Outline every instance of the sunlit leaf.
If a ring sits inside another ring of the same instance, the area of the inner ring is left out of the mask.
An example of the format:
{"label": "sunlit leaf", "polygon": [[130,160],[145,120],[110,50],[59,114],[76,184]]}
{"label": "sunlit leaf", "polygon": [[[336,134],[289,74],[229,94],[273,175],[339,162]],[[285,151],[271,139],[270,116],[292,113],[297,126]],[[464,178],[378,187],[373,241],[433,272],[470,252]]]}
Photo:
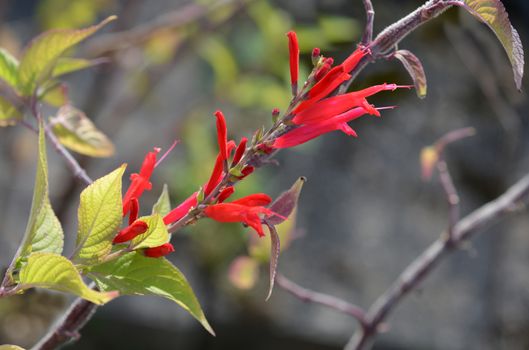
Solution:
{"label": "sunlit leaf", "polygon": [[125,165],[122,166],[105,176],[97,180],[86,188],[81,194],[78,216],[79,225],[76,243],[75,253],[72,260],[77,263],[88,265],[97,263],[112,250],[112,239],[115,235],[122,220],[122,177],[125,170]]}
{"label": "sunlit leaf", "polygon": [[0,345],[0,350],[25,350],[24,348],[14,345]]}
{"label": "sunlit leaf", "polygon": [[96,127],[90,119],[81,111],[70,105],[65,105],[58,110],[56,117],[49,118],[53,127],[53,131],[61,143],[72,150],[82,154],[94,157],[108,157],[114,154],[115,148],[111,141],[100,131]]}
{"label": "sunlit leaf", "polygon": [[52,72],[52,77],[55,78],[67,74],[88,68],[89,68],[102,63],[108,62],[107,59],[95,59],[91,60],[79,58],[62,57],[58,59],[56,64]]}
{"label": "sunlit leaf", "polygon": [[48,193],[48,172],[46,150],[45,138],[43,126],[41,126],[39,132],[39,144],[38,157],[33,196],[32,205],[24,237],[20,247],[19,252],[16,256],[18,258],[23,258],[27,256],[31,253],[39,252],[62,253],[63,243],[64,237],[62,227],[51,206]]}
{"label": "sunlit leaf", "polygon": [[0,127],[11,126],[16,124],[18,120],[22,119],[22,115],[18,109],[10,102],[1,96],[0,97]]}
{"label": "sunlit leaf", "polygon": [[0,49],[0,78],[9,85],[14,88],[16,88],[18,84],[18,64],[19,66],[18,60],[14,57],[7,51],[1,48]]}
{"label": "sunlit leaf", "polygon": [[427,93],[427,82],[424,70],[421,62],[414,54],[407,50],[398,50],[394,52],[394,57],[398,59],[404,66],[408,73],[411,77],[414,83],[415,88],[418,98],[424,98]]}
{"label": "sunlit leaf", "polygon": [[100,292],[90,289],[83,281],[79,273],[71,261],[62,256],[51,253],[34,253],[29,256],[27,264],[22,267],[19,276],[19,286],[22,290],[35,287],[44,288],[60,291],[73,294],[96,304],[103,304],[120,295],[116,292]]}
{"label": "sunlit leaf", "polygon": [[102,290],[118,290],[120,294],[129,295],[154,295],[166,298],[175,302],[185,309],[193,316],[212,334],[214,333],[206,319],[198,301],[191,287],[183,274],[165,258],[148,258],[136,252],[131,252],[117,259],[94,267],[89,273],[90,277],[94,279]]}
{"label": "sunlit leaf", "polygon": [[142,217],[138,219],[144,222],[148,225],[148,230],[144,233],[139,235],[132,240],[132,245],[133,249],[137,249],[155,247],[162,245],[170,241],[170,236],[164,223],[162,217],[158,214],[153,214],[155,215]]}
{"label": "sunlit leaf", "polygon": [[55,81],[51,80],[46,83],[46,85],[50,84],[50,86],[42,89],[43,90],[39,98],[39,99],[48,104],[54,107],[59,108],[69,103],[68,89],[66,84],[62,83],[58,83]]}
{"label": "sunlit leaf", "polygon": [[524,62],[524,56],[522,44],[519,36],[517,32],[512,26],[505,8],[500,0],[463,0],[460,4],[456,3],[456,5],[461,6],[470,12],[474,16],[489,26],[495,34],[503,46],[508,56],[513,69],[516,88],[521,89],[521,81],[523,76]]}
{"label": "sunlit leaf", "polygon": [[19,85],[20,89],[24,95],[30,95],[38,84],[49,78],[59,57],[68,49],[74,46],[94,33],[108,23],[117,17],[111,16],[98,24],[84,29],[63,29],[51,30],[43,33],[32,40],[25,50],[22,57],[19,68]]}
{"label": "sunlit leaf", "polygon": [[161,215],[162,217],[166,215],[170,212],[171,208],[169,193],[167,184],[164,184],[162,192],[156,203],[154,205],[152,210],[152,214],[156,213]]}
{"label": "sunlit leaf", "polygon": [[252,288],[256,283],[259,271],[258,268],[259,266],[256,260],[246,256],[240,256],[235,259],[231,264],[229,270],[229,279],[234,286],[240,289],[247,290]]}

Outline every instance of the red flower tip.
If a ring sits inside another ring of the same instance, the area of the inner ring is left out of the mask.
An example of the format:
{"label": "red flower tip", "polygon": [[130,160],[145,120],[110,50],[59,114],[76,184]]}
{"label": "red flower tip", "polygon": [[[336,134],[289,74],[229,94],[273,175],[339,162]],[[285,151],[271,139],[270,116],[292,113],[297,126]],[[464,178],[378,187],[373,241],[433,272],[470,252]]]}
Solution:
{"label": "red flower tip", "polygon": [[128,224],[130,225],[138,218],[139,208],[139,202],[137,198],[133,198],[131,199],[130,208],[130,212]]}
{"label": "red flower tip", "polygon": [[266,154],[271,154],[274,150],[273,148],[263,143],[262,143],[258,145],[257,144],[257,149],[262,152]]}
{"label": "red flower tip", "polygon": [[317,70],[314,76],[315,81],[318,82],[325,76],[326,76],[329,71],[331,70],[332,66],[333,65],[326,62],[324,62],[321,67]]}
{"label": "red flower tip", "polygon": [[148,248],[143,251],[144,255],[151,258],[157,258],[162,257],[169,254],[170,253],[176,251],[171,243],[166,243],[164,244],[156,247]]}
{"label": "red flower tip", "polygon": [[272,116],[276,117],[280,115],[280,109],[278,108],[274,108],[272,111]]}
{"label": "red flower tip", "polygon": [[149,152],[144,159],[142,166],[140,170],[140,176],[141,176],[148,179],[151,176],[156,164],[156,157],[159,152],[160,152],[160,148],[155,147],[153,151],[154,152]]}
{"label": "red flower tip", "polygon": [[228,198],[235,192],[235,188],[233,186],[229,186],[222,190],[217,199],[217,202],[220,203],[224,202],[227,198]]}
{"label": "red flower tip", "polygon": [[364,56],[371,52],[370,51],[370,50],[363,47],[359,47],[348,57],[347,57],[341,65],[343,66],[345,72],[349,72],[353,70]]}
{"label": "red flower tip", "polygon": [[288,31],[287,35],[289,43],[289,52],[290,70],[290,74],[293,93],[295,96],[297,93],[297,86],[299,70],[299,46],[297,36],[294,31]]}
{"label": "red flower tip", "polygon": [[220,154],[223,161],[227,160],[228,156],[227,145],[227,130],[225,118],[223,114],[220,110],[215,111],[215,116],[217,119],[217,124],[216,122],[217,130],[217,135]]}
{"label": "red flower tip", "polygon": [[239,163],[246,149],[247,139],[246,137],[242,137],[240,142],[236,149],[231,165],[233,166]]}
{"label": "red flower tip", "polygon": [[252,166],[247,166],[241,170],[242,176],[238,178],[241,180],[249,175],[254,172],[255,168]]}
{"label": "red flower tip", "polygon": [[185,216],[193,206],[194,208],[197,204],[197,192],[195,192],[183,202],[175,208],[170,211],[163,219],[165,225],[168,225],[172,223],[176,222]]}
{"label": "red flower tip", "polygon": [[236,200],[231,202],[231,203],[254,207],[257,206],[265,206],[271,203],[273,199],[269,196],[263,193],[255,193],[257,194],[252,194]]}
{"label": "red flower tip", "polygon": [[316,47],[317,48],[313,48],[311,56],[313,57],[311,58],[315,58],[317,57],[318,59],[321,54],[321,50],[320,49]]}
{"label": "red flower tip", "polygon": [[139,235],[144,233],[148,230],[148,226],[146,222],[139,220],[141,221],[136,221],[132,224],[120,231],[113,240],[113,244],[117,244],[122,243],[129,241],[133,239]]}

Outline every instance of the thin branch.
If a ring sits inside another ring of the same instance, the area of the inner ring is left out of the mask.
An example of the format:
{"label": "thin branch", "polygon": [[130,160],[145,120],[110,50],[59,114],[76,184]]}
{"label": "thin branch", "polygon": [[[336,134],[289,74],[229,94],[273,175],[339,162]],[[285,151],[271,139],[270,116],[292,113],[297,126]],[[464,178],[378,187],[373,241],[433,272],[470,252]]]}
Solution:
{"label": "thin branch", "polygon": [[366,15],[366,24],[363,35],[361,41],[362,45],[368,45],[371,43],[373,36],[373,25],[375,13],[371,0],[363,0],[363,4],[365,9]]}
{"label": "thin branch", "polygon": [[370,308],[366,317],[366,326],[356,332],[345,347],[346,350],[354,350],[369,349],[378,328],[389,314],[410,291],[414,290],[441,260],[446,255],[454,250],[460,244],[487,226],[515,211],[522,203],[527,201],[529,196],[529,174],[527,174],[498,198],[484,205],[462,219],[453,227],[453,238],[451,242],[443,235],[429,247],[406,268],[384,294],[380,296]]}
{"label": "thin branch", "polygon": [[459,206],[460,198],[454,184],[451,176],[448,169],[446,161],[440,159],[437,163],[437,168],[439,172],[440,180],[446,196],[449,205],[449,209],[448,236],[448,240],[453,243],[453,231],[454,227],[459,220]]}
{"label": "thin branch", "polygon": [[277,286],[290,293],[303,302],[310,302],[320,304],[348,315],[356,319],[362,327],[366,324],[365,313],[361,308],[348,302],[333,296],[313,291],[303,287],[290,280],[280,273],[278,272],[275,278]]}

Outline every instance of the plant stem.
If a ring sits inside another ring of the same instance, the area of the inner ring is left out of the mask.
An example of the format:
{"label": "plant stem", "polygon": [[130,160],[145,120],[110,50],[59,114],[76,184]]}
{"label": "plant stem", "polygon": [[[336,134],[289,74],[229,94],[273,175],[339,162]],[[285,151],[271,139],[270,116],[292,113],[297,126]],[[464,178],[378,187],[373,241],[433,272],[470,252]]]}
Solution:
{"label": "plant stem", "polygon": [[431,245],[404,270],[391,286],[381,295],[369,309],[366,318],[366,327],[358,330],[351,338],[344,350],[354,350],[369,349],[378,328],[388,315],[396,306],[411,290],[415,289],[441,260],[444,256],[453,251],[463,242],[483,228],[513,212],[521,202],[527,201],[529,194],[529,174],[527,174],[498,198],[482,206],[459,221],[454,225],[452,241],[448,240],[446,235],[443,235]]}

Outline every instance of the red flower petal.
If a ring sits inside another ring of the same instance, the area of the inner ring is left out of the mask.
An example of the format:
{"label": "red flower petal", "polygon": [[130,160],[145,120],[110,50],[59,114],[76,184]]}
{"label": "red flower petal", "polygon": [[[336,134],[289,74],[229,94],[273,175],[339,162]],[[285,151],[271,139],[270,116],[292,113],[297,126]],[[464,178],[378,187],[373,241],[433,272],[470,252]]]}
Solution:
{"label": "red flower petal", "polygon": [[299,46],[296,33],[293,31],[289,31],[287,35],[289,43],[289,53],[290,71],[291,83],[293,86],[297,86],[299,70]]}
{"label": "red flower petal", "polygon": [[347,58],[344,61],[341,65],[343,66],[345,72],[349,73],[350,72],[354,69],[363,57],[370,52],[369,49],[363,47],[357,49]]}
{"label": "red flower petal", "polygon": [[138,217],[139,209],[139,203],[137,198],[132,198],[131,201],[130,210],[129,220],[128,222],[130,226]]}
{"label": "red flower petal", "polygon": [[257,206],[265,206],[271,203],[272,201],[271,197],[263,193],[255,193],[257,194],[252,194],[242,198],[236,200],[231,202],[231,203],[238,204],[246,206],[254,207]]}
{"label": "red flower petal", "polygon": [[219,203],[222,203],[234,193],[235,189],[233,186],[230,186],[222,190],[217,199],[218,204]]}
{"label": "red flower petal", "polygon": [[157,258],[162,257],[170,253],[176,251],[171,243],[166,243],[160,246],[145,249],[143,253],[144,253],[145,256],[153,258]]}
{"label": "red flower petal", "polygon": [[239,163],[246,149],[247,139],[246,137],[243,137],[238,145],[234,155],[233,160],[231,165],[233,166]]}
{"label": "red flower petal", "polygon": [[185,216],[193,206],[194,208],[197,204],[197,192],[195,192],[183,202],[175,208],[170,211],[163,219],[165,225],[168,225],[172,223],[176,222]]}
{"label": "red flower petal", "polygon": [[216,124],[217,128],[217,136],[220,154],[223,161],[227,160],[228,156],[227,145],[227,130],[225,118],[223,114],[219,109],[215,113],[215,117],[218,119]]}
{"label": "red flower petal", "polygon": [[113,244],[123,243],[129,241],[133,239],[137,236],[144,233],[148,230],[148,224],[143,221],[136,221],[131,225],[130,225],[119,232],[113,240]]}

